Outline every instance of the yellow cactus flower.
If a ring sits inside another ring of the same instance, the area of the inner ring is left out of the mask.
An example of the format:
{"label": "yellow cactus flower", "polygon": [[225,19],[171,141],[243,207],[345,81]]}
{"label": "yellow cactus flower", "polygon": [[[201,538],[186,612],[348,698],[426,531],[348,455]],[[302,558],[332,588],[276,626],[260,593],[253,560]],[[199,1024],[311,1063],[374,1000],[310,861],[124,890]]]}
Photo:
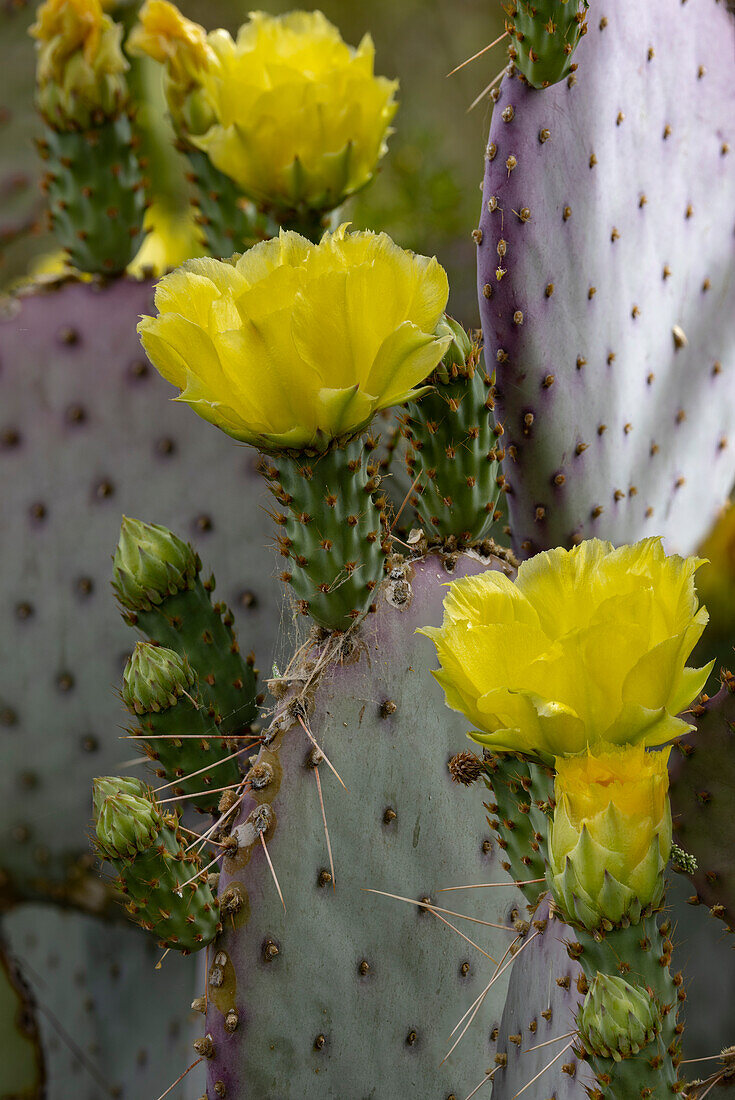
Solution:
{"label": "yellow cactus flower", "polygon": [[103,119],[116,116],[127,103],[127,88],[123,74],[130,68],[121,51],[122,28],[104,13],[100,0],[46,0],[38,9],[36,21],[28,31],[38,42],[37,80],[39,108],[50,123],[61,128],[85,128]]}
{"label": "yellow cactus flower", "polygon": [[207,40],[219,60],[201,76],[215,119],[212,127],[191,137],[194,144],[208,154],[214,166],[235,180],[243,193],[265,207],[286,211],[306,209],[321,212],[333,209],[370,181],[385,150],[390,123],[397,109],[395,98],[398,82],[374,76],[374,45],[367,34],[355,50],[344,43],[337,28],[319,11],[274,16],[254,11],[234,42],[226,31],[211,32]]}
{"label": "yellow cactus flower", "polygon": [[235,438],[266,449],[326,449],[332,440],[358,434],[380,409],[405,402],[426,391],[416,389],[438,363],[452,338],[433,335],[448,299],[448,280],[438,261],[400,249],[385,233],[349,232],[344,225],[315,245],[294,232],[285,232],[226,262],[207,258],[191,261],[161,280],[154,295],[158,317],[144,317],[138,327],[147,356],[165,378],[181,390],[179,400]]}
{"label": "yellow cactus flower", "polygon": [[643,745],[618,747],[606,746],[558,761],[555,788],[556,809],[549,829],[548,878],[555,900],[567,920],[578,920],[592,930],[605,920],[618,924],[626,915],[636,923],[645,907],[658,904],[664,891],[664,871],[671,851],[672,829],[667,770],[669,750],[647,752]]}
{"label": "yellow cactus flower", "polygon": [[658,538],[618,548],[595,538],[568,551],[559,547],[521,563],[515,582],[496,570],[453,582],[445,599],[443,626],[422,631],[435,642],[441,667],[434,675],[445,691],[447,705],[465,714],[479,731],[469,736],[494,750],[522,752],[549,761],[551,757],[577,753],[599,742],[661,744],[693,728],[678,716],[702,690],[713,664],[697,670],[685,665],[708,620],[707,611],[697,603],[693,576],[702,561],[666,555]]}

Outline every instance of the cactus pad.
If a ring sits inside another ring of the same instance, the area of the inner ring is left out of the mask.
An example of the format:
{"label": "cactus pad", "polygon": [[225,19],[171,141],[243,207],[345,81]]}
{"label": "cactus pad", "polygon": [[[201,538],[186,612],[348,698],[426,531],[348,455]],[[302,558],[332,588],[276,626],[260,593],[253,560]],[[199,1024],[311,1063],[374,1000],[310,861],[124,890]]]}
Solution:
{"label": "cactus pad", "polygon": [[67,900],[95,908],[100,898],[99,880],[91,868],[87,837],[89,791],[93,775],[118,772],[134,754],[129,741],[119,740],[124,713],[115,692],[134,638],[117,615],[109,588],[110,558],[118,537],[121,512],[167,524],[196,543],[207,563],[218,571],[218,596],[236,608],[244,654],[257,636],[259,653],[269,668],[280,618],[280,584],[261,564],[273,533],[264,507],[269,495],[253,469],[253,458],[170,399],[170,388],[143,360],[135,328],[139,315],[151,310],[151,285],[122,279],[103,287],[66,280],[0,303],[0,470],[4,488],[0,556],[4,562],[1,599],[0,725],[5,766],[0,777],[0,799],[4,807],[1,865],[11,878],[6,891],[26,898],[61,893]]}
{"label": "cactus pad", "polygon": [[580,68],[567,81],[541,92],[525,86],[516,76],[503,78],[490,126],[478,247],[479,295],[487,361],[496,361],[497,415],[504,427],[510,522],[516,548],[525,555],[595,535],[623,543],[662,533],[671,549],[688,554],[701,542],[735,480],[735,254],[731,245],[735,213],[732,167],[735,145],[735,86],[732,80],[735,21],[723,3],[654,0],[644,5],[600,0],[575,56]]}
{"label": "cactus pad", "polygon": [[[474,1028],[445,1063],[452,1029],[486,985],[492,963],[419,904],[411,904],[365,892],[371,888],[463,911],[506,926],[497,930],[461,921],[462,931],[498,960],[514,938],[509,919],[521,896],[512,888],[439,894],[442,887],[505,880],[486,829],[479,826],[473,799],[452,781],[446,763],[465,742],[464,720],[446,710],[428,672],[433,657],[428,644],[413,635],[416,627],[441,619],[443,584],[449,577],[438,555],[396,570],[376,595],[380,606],[348,640],[354,642],[315,680],[315,663],[326,656],[316,648],[277,685],[304,689],[297,709],[292,695],[284,697],[258,761],[270,769],[271,783],[248,796],[233,831],[240,849],[223,863],[219,892],[225,930],[210,953],[208,1033],[213,1045],[209,1068],[209,1095],[242,1099],[265,1095],[305,1100],[386,1095],[465,1096],[495,1052],[490,1030],[498,1023],[507,977],[503,974],[488,997]],[[348,787],[343,790],[299,722],[299,714]],[[320,778],[333,858],[331,865],[315,775]],[[284,912],[261,842],[263,836],[287,906]],[[454,566],[459,573],[481,569],[485,563],[465,557]]]}
{"label": "cactus pad", "polygon": [[59,243],[67,252],[71,264],[81,271],[109,275],[122,272],[135,256],[143,240],[143,222],[146,200],[130,117],[124,114],[89,131],[58,132],[47,125],[38,147],[47,166],[44,186],[48,194],[51,223]]}

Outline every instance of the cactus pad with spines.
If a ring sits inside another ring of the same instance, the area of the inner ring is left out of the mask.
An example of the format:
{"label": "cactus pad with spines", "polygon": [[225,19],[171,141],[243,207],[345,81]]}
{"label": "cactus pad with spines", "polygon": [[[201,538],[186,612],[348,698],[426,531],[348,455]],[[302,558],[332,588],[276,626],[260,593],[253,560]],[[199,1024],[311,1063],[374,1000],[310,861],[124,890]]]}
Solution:
{"label": "cactus pad with spines", "polygon": [[39,148],[47,169],[44,184],[48,197],[51,223],[59,243],[67,253],[71,264],[80,271],[111,276],[123,272],[139,250],[144,236],[143,225],[146,203],[144,186],[129,114],[123,113],[118,117],[90,130],[59,132],[46,125]]}
{"label": "cactus pad with spines", "polygon": [[[465,742],[465,720],[445,710],[428,672],[433,656],[427,643],[414,635],[416,627],[441,619],[444,580],[450,579],[438,555],[398,568],[376,595],[379,610],[343,641],[331,641],[334,660],[317,675],[317,666],[327,655],[318,647],[303,655],[274,687],[283,698],[259,760],[271,768],[271,784],[247,797],[232,831],[240,845],[235,857],[224,860],[219,889],[225,930],[210,953],[208,1032],[214,1045],[209,1065],[209,1094],[238,1100],[267,1094],[289,1100],[326,1100],[377,1095],[465,1096],[495,1051],[489,1032],[499,1021],[507,971],[485,1001],[482,1018],[445,1063],[440,1064],[452,1043],[449,1033],[486,984],[490,961],[419,904],[411,904],[365,892],[376,889],[460,911],[506,926],[498,930],[460,921],[462,931],[498,960],[515,934],[509,918],[521,899],[514,887],[440,894],[445,886],[505,881],[471,797],[452,781],[446,762]],[[344,791],[298,721],[299,714],[347,787]],[[287,906],[284,912],[258,833],[261,829]],[[314,771],[320,779],[333,859],[333,876]],[[481,570],[482,562],[460,557],[456,572]]]}
{"label": "cactus pad with spines", "polygon": [[[594,1084],[588,1066],[579,1061],[568,1044],[576,1013],[587,989],[586,979],[579,968],[568,956],[564,942],[568,929],[557,919],[549,917],[548,899],[542,899],[525,939],[527,946],[519,945],[520,953],[510,969],[510,981],[497,1041],[498,1055],[489,1068],[493,1073],[492,1100],[512,1100],[525,1087],[524,1100],[586,1100],[588,1095],[585,1086]],[[544,1072],[540,1073],[557,1054],[559,1059]]]}
{"label": "cactus pad with spines", "polygon": [[308,615],[319,625],[330,630],[346,630],[367,611],[374,601],[374,592],[383,577],[386,552],[391,543],[386,543],[385,517],[378,499],[373,499],[380,481],[369,458],[374,442],[357,437],[320,455],[263,455],[260,467],[279,506],[285,510],[276,512],[276,521],[283,533],[275,540],[286,565],[281,576],[295,596],[299,610]]}
{"label": "cactus pad with spines", "polygon": [[595,535],[620,544],[663,533],[670,548],[688,554],[698,546],[735,481],[735,307],[735,254],[731,246],[735,209],[731,170],[735,148],[735,86],[732,80],[735,21],[723,3],[654,0],[644,5],[600,0],[575,56],[580,68],[565,81],[540,93],[507,75],[501,84],[490,127],[478,245],[479,296],[487,362],[496,364],[496,414],[503,425],[510,523],[516,548],[525,555]]}
{"label": "cactus pad with spines", "polygon": [[484,779],[491,793],[491,800],[486,806],[490,814],[488,822],[497,835],[496,842],[502,851],[501,864],[516,881],[543,880],[523,887],[523,892],[531,906],[535,906],[540,896],[547,889],[544,880],[546,861],[548,813],[553,803],[554,780],[552,771],[547,767],[506,753],[494,755],[487,753],[484,758]]}
{"label": "cactus pad with spines", "polygon": [[236,253],[241,253],[259,242],[278,234],[278,225],[257,209],[251,201],[243,196],[232,179],[214,167],[208,156],[183,144],[182,149],[188,160],[190,168],[189,179],[196,188],[196,196],[193,201],[197,211],[197,218],[209,254],[217,258],[227,258]]}
{"label": "cactus pad with spines", "polygon": [[507,9],[506,27],[512,42],[510,53],[523,77],[532,88],[541,89],[560,82],[578,67],[572,60],[576,47],[587,29],[586,23],[588,0],[510,0]]}
{"label": "cactus pad with spines", "polygon": [[501,514],[498,507],[501,490],[499,482],[499,437],[503,429],[495,425],[492,413],[493,401],[491,380],[481,362],[481,347],[471,342],[455,322],[444,322],[454,324],[466,342],[466,353],[451,359],[448,355],[428,379],[434,388],[418,401],[407,404],[403,419],[404,431],[408,441],[406,461],[410,479],[415,486],[409,501],[420,517],[429,538],[435,540],[455,535],[460,545],[472,544],[486,537]]}
{"label": "cactus pad with spines", "polygon": [[104,893],[92,861],[87,839],[89,791],[94,774],[114,773],[134,753],[120,737],[124,716],[116,689],[134,637],[115,612],[109,588],[110,557],[118,537],[121,513],[153,518],[193,540],[218,576],[217,596],[235,608],[244,654],[258,637],[258,655],[270,668],[279,624],[281,584],[261,562],[273,530],[265,509],[269,495],[253,468],[253,457],[170,399],[170,388],[144,361],[135,329],[139,315],[151,310],[151,283],[120,279],[103,287],[70,280],[47,282],[2,301],[0,312],[0,472],[4,485],[0,556],[4,562],[0,608],[3,656],[0,665],[0,727],[5,765],[0,776],[0,800],[4,807],[1,865],[7,877],[1,894],[26,899],[54,896],[96,911],[104,902]]}
{"label": "cactus pad with spines", "polygon": [[252,658],[243,659],[232,627],[234,619],[226,605],[212,602],[211,594],[215,587],[214,577],[204,580],[200,577],[201,562],[193,549],[171,532],[158,525],[150,525],[125,517],[114,559],[114,586],[126,620],[158,645],[170,648],[185,656],[197,675],[200,694],[210,721],[223,734],[240,732],[252,722],[256,713],[256,680]]}
{"label": "cactus pad with spines", "polygon": [[126,910],[139,925],[156,936],[160,945],[188,953],[208,945],[221,929],[218,903],[211,891],[199,852],[186,850],[190,845],[179,830],[177,816],[161,812],[148,788],[139,781],[137,793],[131,789],[131,781],[126,779],[124,789],[114,790],[114,781],[108,779],[95,783],[95,822],[96,846],[102,859],[108,861],[117,873],[119,889],[127,900]]}
{"label": "cactus pad with spines", "polygon": [[186,658],[172,650],[139,641],[125,669],[122,692],[123,700],[136,721],[132,733],[144,741],[144,753],[154,763],[158,777],[169,781],[169,796],[191,795],[185,805],[214,813],[219,803],[220,793],[207,794],[208,788],[216,791],[229,784],[237,785],[242,777],[237,754],[244,764],[248,742],[226,738],[209,714],[209,708],[200,700],[196,678]]}
{"label": "cactus pad with spines", "polygon": [[735,789],[735,679],[730,672],[723,672],[723,683],[718,693],[692,708],[696,732],[679,741],[672,755],[671,801],[675,834],[682,847],[696,858],[698,868],[690,877],[695,889],[691,902],[708,905],[712,915],[722,920],[731,932],[735,930],[735,828],[733,824],[733,800]]}

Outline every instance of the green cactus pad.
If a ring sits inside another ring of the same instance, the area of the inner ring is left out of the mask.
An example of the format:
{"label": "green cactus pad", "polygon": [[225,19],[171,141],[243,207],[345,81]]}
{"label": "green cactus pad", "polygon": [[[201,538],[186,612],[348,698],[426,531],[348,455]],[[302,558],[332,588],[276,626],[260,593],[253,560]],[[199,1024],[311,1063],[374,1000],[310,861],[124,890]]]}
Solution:
{"label": "green cactus pad", "polygon": [[[589,981],[594,981],[598,973],[619,978],[650,992],[659,1012],[660,1028],[655,1047],[648,1047],[635,1057],[618,1062],[603,1058],[595,1067],[605,1095],[613,1100],[637,1100],[641,1098],[668,1095],[676,1091],[677,1067],[681,1059],[680,1036],[683,1029],[677,1022],[679,1004],[685,999],[681,974],[671,975],[670,968],[672,947],[670,922],[665,922],[659,927],[655,913],[636,923],[592,935],[579,928],[570,929],[570,935],[576,937],[568,943],[569,956],[579,961]],[[659,1091],[646,1092],[653,1083],[658,1085]]]}
{"label": "green cactus pad", "polygon": [[281,553],[287,561],[281,576],[295,594],[298,609],[328,630],[344,631],[364,615],[373,603],[375,589],[383,576],[386,550],[390,547],[384,529],[385,518],[378,501],[373,498],[378,482],[368,458],[373,442],[357,438],[313,458],[283,454],[263,457],[261,468],[276,499],[283,509],[275,517],[282,531],[276,540]]}
{"label": "green cactus pad", "polygon": [[136,254],[143,240],[143,221],[146,203],[144,186],[129,115],[124,114],[88,131],[60,133],[46,125],[39,149],[48,169],[45,180],[52,226],[72,265],[80,271],[95,274],[110,275],[122,273]]}
{"label": "green cactus pad", "polygon": [[95,782],[96,837],[98,849],[103,859],[108,860],[119,875],[118,886],[127,900],[126,908],[133,919],[145,929],[156,935],[161,945],[188,953],[209,944],[221,929],[218,904],[201,870],[201,859],[193,852],[187,852],[175,815],[163,815],[148,788],[140,782],[137,794],[117,792],[102,798],[100,786],[115,781],[108,779]]}
{"label": "green cactus pad", "polygon": [[419,401],[408,404],[403,421],[405,434],[409,443],[406,460],[411,481],[420,476],[410,500],[430,538],[455,536],[462,545],[472,544],[486,537],[501,514],[498,505],[502,483],[499,474],[498,438],[503,430],[494,423],[491,379],[479,362],[480,347],[470,343],[460,328],[467,347],[450,346],[450,351],[462,351],[466,354],[447,355],[428,380],[435,388]]}
{"label": "green cactus pad", "polygon": [[237,734],[250,725],[256,714],[256,675],[250,658],[243,659],[232,628],[233,616],[224,603],[212,603],[213,577],[204,583],[199,575],[200,560],[191,547],[165,528],[125,518],[115,556],[113,585],[123,609],[124,618],[157,644],[174,650],[186,658],[196,674],[202,701],[205,705],[209,731],[216,725],[220,734]]}
{"label": "green cactus pad", "polygon": [[546,889],[544,878],[548,820],[545,809],[553,798],[554,780],[552,771],[544,766],[508,754],[488,755],[484,759],[484,779],[492,794],[492,801],[485,805],[492,816],[487,819],[497,835],[497,844],[503,851],[502,866],[517,881],[542,880],[521,888],[532,907]]}
{"label": "green cactus pad", "polygon": [[196,186],[196,197],[193,201],[198,211],[198,219],[208,252],[216,258],[227,258],[236,253],[242,253],[257,243],[278,234],[278,225],[258,210],[252,202],[241,194],[233,180],[214,166],[206,154],[185,145],[181,148],[187,157],[190,167],[189,179]]}
{"label": "green cactus pad", "polygon": [[507,10],[506,28],[512,39],[510,53],[522,77],[531,87],[539,89],[548,87],[564,79],[578,67],[572,61],[574,50],[587,29],[586,18],[589,0],[510,0]]}
{"label": "green cactus pad", "polygon": [[206,705],[199,702],[196,678],[186,658],[169,649],[140,641],[125,668],[122,693],[124,703],[136,720],[135,734],[145,739],[145,754],[157,765],[156,774],[170,783],[169,796],[199,795],[188,799],[185,804],[214,814],[221,795],[216,791],[229,784],[234,785],[241,781],[242,775],[235,752],[243,748],[240,758],[244,760],[246,744],[225,737],[210,717]]}

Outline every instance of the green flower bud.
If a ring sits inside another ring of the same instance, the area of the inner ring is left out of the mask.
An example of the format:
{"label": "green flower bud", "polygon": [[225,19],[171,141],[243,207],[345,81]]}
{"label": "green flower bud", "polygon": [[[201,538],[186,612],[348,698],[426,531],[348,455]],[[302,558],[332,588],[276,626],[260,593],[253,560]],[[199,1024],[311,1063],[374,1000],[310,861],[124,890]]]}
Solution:
{"label": "green flower bud", "polygon": [[98,846],[102,854],[111,859],[131,858],[153,845],[161,831],[163,821],[161,813],[153,800],[152,791],[138,780],[108,778],[95,779],[93,799],[96,819],[95,823]]}
{"label": "green flower bud", "polygon": [[635,1055],[655,1038],[660,1026],[660,1015],[652,996],[647,990],[632,985],[620,977],[602,974],[598,972],[577,1016],[577,1026],[581,1042],[588,1054],[618,1061]]}
{"label": "green flower bud", "polygon": [[147,611],[170,595],[190,587],[202,564],[193,548],[164,527],[124,517],[119,540],[113,561],[113,587],[122,606],[132,611]]}
{"label": "green flower bud", "polygon": [[180,695],[194,686],[195,678],[187,659],[174,651],[148,642],[138,642],[133,653],[127,663],[123,676],[122,698],[129,710],[139,714],[161,711],[175,705]]}

